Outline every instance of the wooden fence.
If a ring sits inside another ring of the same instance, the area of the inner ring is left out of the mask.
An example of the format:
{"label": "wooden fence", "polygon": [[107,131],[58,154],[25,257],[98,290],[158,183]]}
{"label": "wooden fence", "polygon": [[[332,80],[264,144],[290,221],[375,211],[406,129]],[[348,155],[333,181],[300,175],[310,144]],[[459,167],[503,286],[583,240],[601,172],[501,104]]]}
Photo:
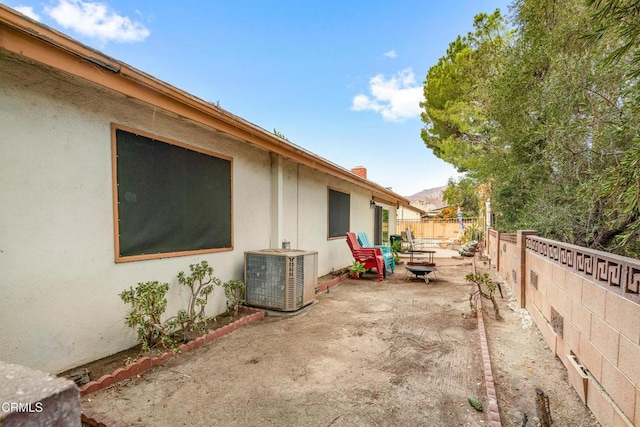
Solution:
{"label": "wooden fence", "polygon": [[[397,227],[398,233],[402,232],[409,228],[414,238],[431,239],[441,239],[443,240],[457,238],[460,232],[460,224],[458,219],[431,219],[427,220],[397,220]],[[475,217],[471,218],[462,218],[466,228],[474,227],[480,229],[484,229],[484,218],[480,217]]]}

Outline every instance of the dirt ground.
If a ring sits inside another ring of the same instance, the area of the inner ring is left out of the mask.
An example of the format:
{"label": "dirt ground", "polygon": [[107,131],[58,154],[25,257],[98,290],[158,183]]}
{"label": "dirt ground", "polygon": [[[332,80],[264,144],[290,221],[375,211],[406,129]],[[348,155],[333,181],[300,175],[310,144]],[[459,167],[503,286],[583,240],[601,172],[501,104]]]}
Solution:
{"label": "dirt ground", "polygon": [[[469,260],[437,259],[437,279],[427,284],[422,280],[412,280],[402,266],[384,282],[378,282],[375,273],[369,273],[359,280],[348,280],[317,296],[316,303],[294,317],[270,317],[251,323],[224,337],[198,349],[175,358],[133,380],[126,381],[81,399],[84,408],[132,426],[176,426],[180,425],[225,426],[488,426],[487,412],[478,412],[467,401],[471,397],[487,405],[476,319],[470,315],[468,300],[472,288],[463,278],[472,268]],[[519,426],[524,413],[529,417],[528,426],[536,426],[534,388],[539,386],[548,394],[554,426],[594,426],[598,424],[567,381],[564,367],[553,355],[526,314],[516,310],[506,294],[499,304],[504,321],[495,321],[489,300],[484,305],[489,309],[484,316],[503,426]]]}

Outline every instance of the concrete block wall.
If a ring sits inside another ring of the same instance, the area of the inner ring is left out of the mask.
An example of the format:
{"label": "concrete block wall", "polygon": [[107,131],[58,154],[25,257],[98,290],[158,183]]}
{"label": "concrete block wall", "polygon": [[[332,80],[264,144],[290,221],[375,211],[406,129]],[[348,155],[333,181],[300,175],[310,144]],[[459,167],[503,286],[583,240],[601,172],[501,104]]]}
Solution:
{"label": "concrete block wall", "polygon": [[79,390],[72,381],[57,377],[19,365],[0,362],[0,426],[7,427],[40,426],[81,426],[81,407]]}
{"label": "concrete block wall", "polygon": [[490,258],[492,267],[498,270],[505,282],[510,287],[518,302],[520,307],[524,308],[526,301],[526,290],[524,286],[524,258],[522,255],[524,252],[524,239],[533,232],[529,231],[520,231],[517,233],[502,233],[493,229],[489,229],[487,233],[486,246],[486,255]]}
{"label": "concrete block wall", "polygon": [[[538,290],[531,284],[530,277],[526,290],[533,297],[528,300],[527,308],[549,346],[570,371],[571,382],[602,425],[628,425],[640,423],[640,415],[636,402],[640,402],[640,368],[637,362],[640,358],[638,319],[640,318],[640,306],[619,296],[576,274],[563,269],[534,254],[527,253],[526,265],[529,274],[537,275]],[[582,391],[583,381],[572,377],[580,366],[588,372],[586,396]],[[561,330],[554,329],[552,309],[561,317]],[[569,356],[574,356],[579,367],[570,364]]]}
{"label": "concrete block wall", "polygon": [[502,277],[509,285],[520,302],[522,300],[519,287],[518,288],[519,278],[519,271],[521,262],[519,255],[519,249],[516,243],[501,240],[498,249],[500,253],[500,264],[499,262],[498,270]]}
{"label": "concrete block wall", "polygon": [[499,258],[500,236],[500,232],[496,230],[492,229],[488,229],[486,235],[486,254],[491,261],[493,268],[499,268]]}
{"label": "concrete block wall", "polygon": [[[517,294],[520,287],[510,276],[518,265],[522,265],[524,299],[527,309],[551,350],[556,354],[568,370],[568,378],[582,399],[603,426],[622,425],[640,425],[640,323],[640,307],[632,293],[640,279],[640,261],[612,255],[534,237],[526,242],[526,251],[512,250],[512,244],[506,243],[506,251],[502,242],[489,242],[488,248],[498,246],[500,259],[497,269]],[[616,277],[616,271],[628,271]]]}

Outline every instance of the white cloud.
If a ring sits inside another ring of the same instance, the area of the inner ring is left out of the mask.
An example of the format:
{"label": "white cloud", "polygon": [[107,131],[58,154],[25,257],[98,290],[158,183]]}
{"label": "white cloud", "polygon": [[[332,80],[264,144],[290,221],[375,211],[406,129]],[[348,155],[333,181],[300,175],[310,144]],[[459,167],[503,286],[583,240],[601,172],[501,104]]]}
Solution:
{"label": "white cloud", "polygon": [[128,42],[136,42],[144,40],[151,32],[141,23],[131,20],[127,17],[122,16],[111,10],[103,3],[79,0],[59,0],[55,6],[45,8],[45,12],[59,24],[65,28],[69,28],[83,35],[105,41]]}
{"label": "white cloud", "polygon": [[26,16],[34,20],[39,21],[40,21],[40,16],[36,13],[34,11],[32,7],[28,6],[16,6],[18,7],[14,7],[14,9]]}
{"label": "white cloud", "polygon": [[391,51],[386,52],[382,55],[389,58],[393,58],[397,57],[397,52],[396,54],[395,50],[391,50]]}
{"label": "white cloud", "polygon": [[353,98],[351,109],[355,111],[365,111],[370,110],[381,114],[385,121],[396,122],[400,122],[407,119],[419,117],[421,110],[419,104],[423,99],[423,89],[421,85],[416,83],[415,75],[411,67],[399,72],[394,76],[387,79],[381,74],[377,75],[370,79],[369,84],[369,89],[370,95],[359,94]]}

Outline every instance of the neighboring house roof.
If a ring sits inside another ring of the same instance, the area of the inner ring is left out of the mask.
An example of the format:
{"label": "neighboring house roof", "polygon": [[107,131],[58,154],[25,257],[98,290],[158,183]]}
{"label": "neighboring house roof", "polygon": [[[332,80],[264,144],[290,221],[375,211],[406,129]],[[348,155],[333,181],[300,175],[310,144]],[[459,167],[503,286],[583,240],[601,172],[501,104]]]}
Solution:
{"label": "neighboring house roof", "polygon": [[408,205],[409,200],[373,182],[360,177],[350,171],[275,135],[217,106],[203,100],[74,40],[66,35],[31,19],[0,3],[0,50],[40,63],[82,79],[184,117],[232,136],[311,168],[336,177],[371,191],[374,200],[394,205],[399,204]]}
{"label": "neighboring house roof", "polygon": [[432,209],[424,213],[423,216],[428,217],[436,216],[442,213],[443,210],[449,206],[443,206],[441,207]]}
{"label": "neighboring house roof", "polygon": [[427,212],[417,207],[410,204],[404,207],[405,209],[414,211],[422,215],[426,213]]}

